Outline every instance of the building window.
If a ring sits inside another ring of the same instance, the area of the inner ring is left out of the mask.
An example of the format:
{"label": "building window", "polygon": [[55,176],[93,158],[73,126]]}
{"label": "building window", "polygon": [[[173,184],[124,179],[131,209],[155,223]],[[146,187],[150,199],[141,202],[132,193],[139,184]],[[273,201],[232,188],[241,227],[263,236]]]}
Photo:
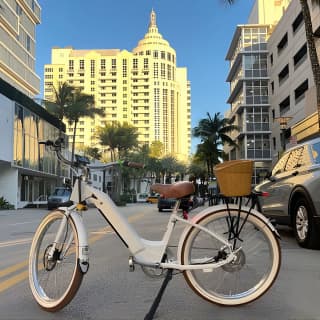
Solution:
{"label": "building window", "polygon": [[148,58],[144,58],[144,69],[148,69]]}
{"label": "building window", "polygon": [[112,59],[111,62],[111,66],[112,70],[115,70],[116,68],[116,59]]}
{"label": "building window", "polygon": [[154,63],[154,78],[158,78],[158,63]]}
{"label": "building window", "polygon": [[69,70],[73,70],[74,68],[74,60],[69,60],[68,64],[69,62]]}
{"label": "building window", "polygon": [[247,155],[248,159],[270,159],[271,155],[270,144],[270,139],[268,134],[249,134],[251,135],[247,135]]}
{"label": "building window", "polygon": [[268,108],[264,107],[250,107],[252,108],[247,108],[246,117],[246,130],[249,131],[269,131],[269,113]]}
{"label": "building window", "polygon": [[280,86],[289,76],[289,65],[287,64],[281,71],[278,75],[279,83]]}
{"label": "building window", "polygon": [[79,60],[79,68],[80,70],[84,70],[84,60],[80,59],[82,60]]}
{"label": "building window", "polygon": [[308,90],[308,79],[306,79],[300,86],[296,88],[294,92],[295,92],[295,102],[296,104],[300,102],[304,97],[305,92]]}
{"label": "building window", "polygon": [[256,80],[252,81],[246,81],[246,104],[268,104],[268,82],[265,80]]}
{"label": "building window", "polygon": [[138,60],[139,59],[135,58],[133,60],[133,69],[138,69]]}
{"label": "building window", "polygon": [[106,68],[106,60],[105,59],[101,59],[100,64],[100,66],[101,70],[105,70]]}
{"label": "building window", "polygon": [[270,57],[270,63],[272,67],[273,65],[273,55],[271,52]]}
{"label": "building window", "polygon": [[284,115],[284,114],[290,110],[290,96],[289,96],[285,98],[279,105],[280,116]]}
{"label": "building window", "polygon": [[298,16],[296,18],[292,24],[292,29],[293,33],[297,33],[295,32],[302,26],[303,20],[303,15],[301,11]]}
{"label": "building window", "polygon": [[307,56],[307,44],[304,44],[294,56],[293,58],[294,64],[294,68],[296,69],[306,60]]}
{"label": "building window", "polygon": [[274,81],[272,81],[271,84],[271,93],[274,94]]}
{"label": "building window", "polygon": [[26,38],[26,48],[29,53],[31,50],[31,39],[29,35],[27,35]]}
{"label": "building window", "polygon": [[287,32],[280,41],[277,46],[278,51],[278,55],[285,49],[288,43],[288,37]]}
{"label": "building window", "polygon": [[161,78],[164,79],[165,79],[165,64],[163,63],[161,63]]}

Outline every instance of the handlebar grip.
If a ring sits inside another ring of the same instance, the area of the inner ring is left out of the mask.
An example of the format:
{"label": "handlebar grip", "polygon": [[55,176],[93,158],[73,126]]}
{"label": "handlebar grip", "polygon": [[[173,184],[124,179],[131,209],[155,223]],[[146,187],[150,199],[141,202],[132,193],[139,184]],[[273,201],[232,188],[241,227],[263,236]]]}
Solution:
{"label": "handlebar grip", "polygon": [[125,166],[133,168],[144,168],[144,164],[135,162],[127,161],[125,161],[124,164]]}

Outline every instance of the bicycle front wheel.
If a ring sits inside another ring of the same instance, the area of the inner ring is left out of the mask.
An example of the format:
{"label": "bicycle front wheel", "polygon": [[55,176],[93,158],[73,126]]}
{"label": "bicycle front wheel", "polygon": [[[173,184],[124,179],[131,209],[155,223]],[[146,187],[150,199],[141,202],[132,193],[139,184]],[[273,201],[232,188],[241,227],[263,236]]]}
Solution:
{"label": "bicycle front wheel", "polygon": [[[274,233],[264,221],[254,214],[250,214],[243,210],[239,213],[237,209],[230,209],[230,215],[226,209],[221,210],[210,213],[201,219],[198,224],[206,228],[224,238],[229,240],[233,247],[236,253],[236,260],[223,266],[218,268],[194,270],[188,270],[184,271],[184,277],[191,288],[199,295],[210,302],[228,306],[234,306],[248,303],[256,299],[266,292],[271,286],[276,278],[279,271],[281,260],[281,254],[278,240]],[[197,228],[193,227],[186,236],[182,246],[181,257],[182,264],[193,264],[198,261],[212,263],[215,257],[219,257],[220,262],[227,253],[223,244],[205,232]],[[235,237],[235,231],[238,225],[240,233]]]}
{"label": "bicycle front wheel", "polygon": [[83,276],[78,263],[79,252],[78,237],[75,225],[71,217],[68,217],[62,235],[61,243],[55,244],[56,248],[51,259],[49,256],[50,249],[53,247],[56,236],[62,220],[65,216],[62,211],[57,210],[48,214],[43,220],[36,231],[32,243],[29,258],[29,281],[32,292],[38,304],[44,309],[51,312],[58,311],[70,302],[76,293],[81,283]]}

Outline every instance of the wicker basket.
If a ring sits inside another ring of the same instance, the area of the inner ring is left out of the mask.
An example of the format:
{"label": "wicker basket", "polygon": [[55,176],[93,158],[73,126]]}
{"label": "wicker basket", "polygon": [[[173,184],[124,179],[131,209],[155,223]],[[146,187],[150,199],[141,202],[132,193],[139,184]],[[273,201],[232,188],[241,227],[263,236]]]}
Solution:
{"label": "wicker basket", "polygon": [[214,168],[214,172],[217,179],[221,194],[228,197],[239,196],[245,196],[251,194],[251,184],[253,165],[253,161],[249,160],[232,160],[216,165]]}

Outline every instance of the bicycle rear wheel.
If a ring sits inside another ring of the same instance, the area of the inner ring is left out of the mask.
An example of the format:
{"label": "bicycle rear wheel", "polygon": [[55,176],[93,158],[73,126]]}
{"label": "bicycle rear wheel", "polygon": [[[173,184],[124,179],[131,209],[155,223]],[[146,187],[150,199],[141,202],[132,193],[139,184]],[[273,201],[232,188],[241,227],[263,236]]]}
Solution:
{"label": "bicycle rear wheel", "polygon": [[[261,219],[257,216],[242,210],[238,216],[238,209],[230,209],[230,216],[225,208],[218,211],[210,213],[201,219],[198,224],[216,233],[226,239],[230,239],[235,234],[230,233],[230,225],[239,222],[239,226],[243,225],[239,236],[234,240],[229,241],[234,244],[234,249],[239,249],[236,260],[219,268],[211,269],[190,270],[184,271],[184,277],[191,288],[199,295],[210,302],[227,306],[234,306],[248,303],[256,299],[265,293],[271,286],[276,278],[279,271],[281,260],[281,254],[278,240],[268,225]],[[194,260],[212,262],[212,257],[217,257],[219,252],[221,260],[226,253],[222,243],[198,228],[192,227],[186,236],[182,246],[181,259],[181,264],[193,264]]]}
{"label": "bicycle rear wheel", "polygon": [[44,309],[51,312],[58,311],[71,301],[80,286],[83,276],[78,263],[79,252],[78,237],[75,225],[71,217],[68,218],[63,232],[63,239],[60,243],[56,245],[56,249],[51,259],[48,258],[50,249],[54,243],[55,237],[65,214],[61,211],[57,210],[50,213],[43,220],[36,231],[31,246],[29,258],[29,282],[34,297],[39,305]]}

